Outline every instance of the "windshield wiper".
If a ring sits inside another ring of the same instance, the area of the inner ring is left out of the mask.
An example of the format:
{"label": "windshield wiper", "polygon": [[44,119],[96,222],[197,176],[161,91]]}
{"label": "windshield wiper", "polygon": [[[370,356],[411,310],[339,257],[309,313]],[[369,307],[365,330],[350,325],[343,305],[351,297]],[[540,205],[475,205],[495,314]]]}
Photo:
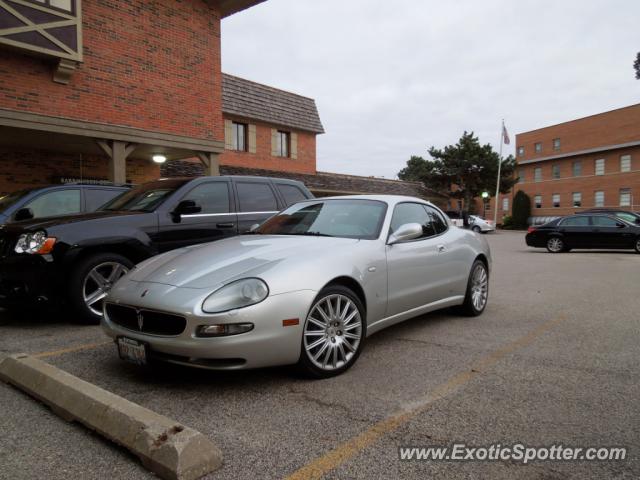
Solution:
{"label": "windshield wiper", "polygon": [[333,235],[325,234],[320,232],[308,231],[306,232],[292,233],[288,233],[288,235],[292,235],[311,236],[315,236],[330,237],[334,237]]}

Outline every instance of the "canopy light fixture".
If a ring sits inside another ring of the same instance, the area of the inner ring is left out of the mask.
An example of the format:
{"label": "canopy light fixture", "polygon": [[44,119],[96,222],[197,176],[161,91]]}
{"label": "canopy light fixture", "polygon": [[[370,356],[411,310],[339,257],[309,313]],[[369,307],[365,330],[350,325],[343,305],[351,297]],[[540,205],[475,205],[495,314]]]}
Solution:
{"label": "canopy light fixture", "polygon": [[157,154],[152,156],[152,160],[156,163],[160,164],[165,163],[167,159],[165,155]]}

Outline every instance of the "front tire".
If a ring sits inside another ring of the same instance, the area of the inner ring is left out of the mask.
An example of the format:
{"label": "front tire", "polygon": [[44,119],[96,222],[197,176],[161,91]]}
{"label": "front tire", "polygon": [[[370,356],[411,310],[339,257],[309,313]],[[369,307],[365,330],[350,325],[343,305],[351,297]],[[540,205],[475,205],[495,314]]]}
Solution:
{"label": "front tire", "polygon": [[547,240],[546,247],[549,253],[560,253],[566,250],[566,246],[562,238],[558,237],[551,237]]}
{"label": "front tire", "polygon": [[112,285],[121,277],[133,268],[134,264],[124,256],[113,253],[100,253],[89,256],[78,263],[71,273],[69,300],[75,315],[74,319],[79,323],[96,325],[100,323],[102,316],[102,303]]}
{"label": "front tire", "polygon": [[464,302],[459,308],[461,314],[472,317],[481,315],[485,309],[488,302],[489,284],[489,276],[487,267],[481,260],[477,259],[472,266],[468,281]]}
{"label": "front tire", "polygon": [[472,226],[472,231],[474,231],[476,233],[481,233],[481,228],[478,226],[474,226],[473,228]]}
{"label": "front tire", "polygon": [[640,237],[638,237],[635,242],[635,246],[634,246],[636,253],[639,253],[640,255]]}
{"label": "front tire", "polygon": [[349,288],[339,285],[325,287],[316,297],[304,323],[298,367],[304,375],[314,378],[327,378],[339,375],[347,370],[354,364],[361,353],[366,335],[366,316],[363,304],[354,292]]}

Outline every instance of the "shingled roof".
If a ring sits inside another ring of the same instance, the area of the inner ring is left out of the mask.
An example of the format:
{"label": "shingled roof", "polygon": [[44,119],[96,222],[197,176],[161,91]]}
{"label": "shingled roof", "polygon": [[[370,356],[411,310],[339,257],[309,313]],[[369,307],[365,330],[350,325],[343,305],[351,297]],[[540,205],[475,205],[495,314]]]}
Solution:
{"label": "shingled roof", "polygon": [[[412,196],[427,199],[437,204],[443,204],[449,197],[434,190],[427,188],[422,183],[360,176],[321,172],[314,174],[307,174],[232,166],[226,165],[220,165],[220,175],[235,175],[276,177],[297,180],[305,184],[312,192],[318,196],[353,194],[383,194]],[[185,161],[171,161],[162,165],[160,174],[164,177],[182,177],[201,176],[205,173],[203,167],[200,163]]]}
{"label": "shingled roof", "polygon": [[314,100],[309,98],[261,84],[223,73],[222,78],[222,88],[223,112],[229,114],[249,119],[260,120],[269,123],[320,134],[325,132]]}

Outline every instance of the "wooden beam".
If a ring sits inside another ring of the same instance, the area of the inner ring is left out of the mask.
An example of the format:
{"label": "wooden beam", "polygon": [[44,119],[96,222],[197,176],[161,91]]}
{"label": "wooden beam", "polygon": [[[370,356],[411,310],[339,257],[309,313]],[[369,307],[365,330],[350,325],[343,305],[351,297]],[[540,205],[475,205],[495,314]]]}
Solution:
{"label": "wooden beam", "polygon": [[205,168],[205,175],[210,176],[220,176],[219,161],[219,156],[217,153],[207,152],[197,152],[198,157]]}

